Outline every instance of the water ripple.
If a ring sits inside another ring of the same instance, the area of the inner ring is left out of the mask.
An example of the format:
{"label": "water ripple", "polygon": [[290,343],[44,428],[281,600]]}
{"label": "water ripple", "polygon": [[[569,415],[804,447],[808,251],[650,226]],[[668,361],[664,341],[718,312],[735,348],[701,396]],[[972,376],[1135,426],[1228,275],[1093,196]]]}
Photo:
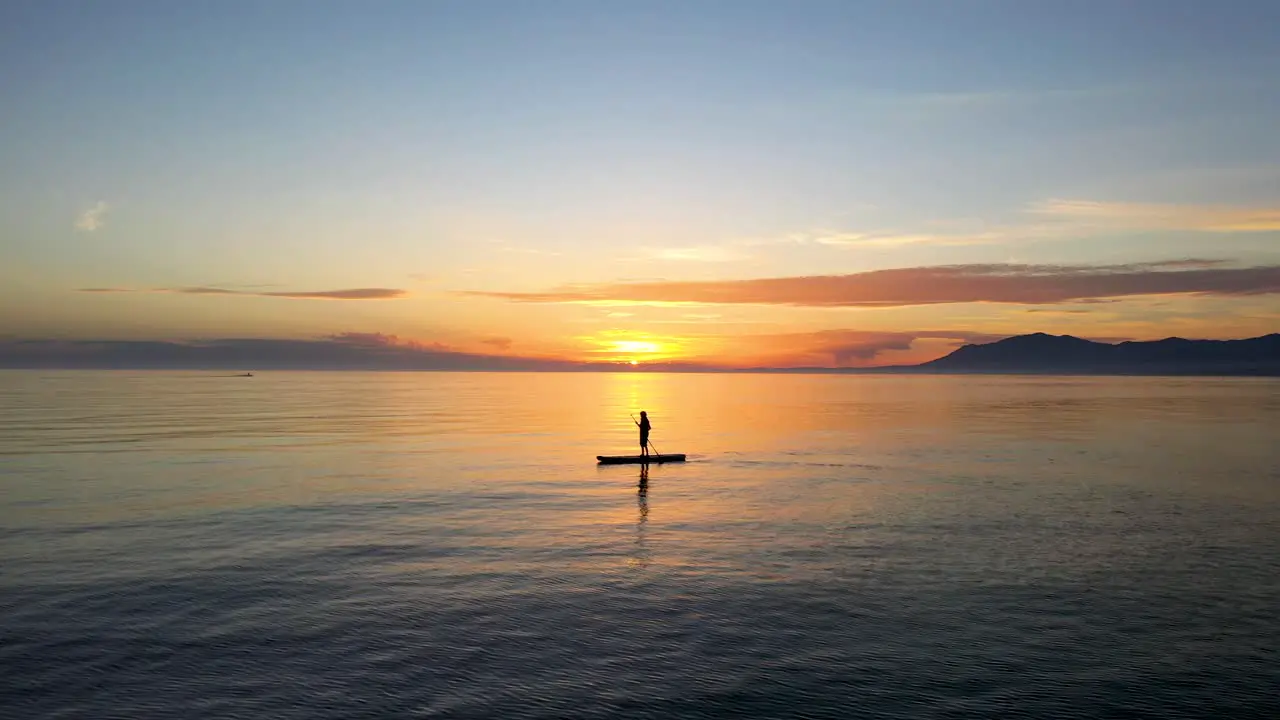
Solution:
{"label": "water ripple", "polygon": [[[837,377],[525,376],[470,374],[279,374],[230,385],[211,378],[102,373],[0,374],[0,402],[13,410],[0,426],[0,718],[851,718],[1280,718],[1280,499],[1273,429],[1280,425],[1277,383],[1167,380],[854,379]],[[596,469],[592,456],[632,442],[626,413],[644,403],[666,449],[695,451],[685,465]]]}

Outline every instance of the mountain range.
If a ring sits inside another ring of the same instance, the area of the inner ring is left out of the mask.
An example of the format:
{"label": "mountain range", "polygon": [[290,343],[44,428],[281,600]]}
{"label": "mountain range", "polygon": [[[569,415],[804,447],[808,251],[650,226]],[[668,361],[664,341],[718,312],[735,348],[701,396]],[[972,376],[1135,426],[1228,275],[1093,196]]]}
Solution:
{"label": "mountain range", "polygon": [[1104,374],[1280,375],[1280,334],[1237,340],[1192,340],[1175,337],[1154,341],[1129,341],[1112,344],[1087,340],[1069,335],[1056,336],[1042,333],[1010,337],[993,343],[966,345],[943,357],[915,366],[910,370],[928,372]]}

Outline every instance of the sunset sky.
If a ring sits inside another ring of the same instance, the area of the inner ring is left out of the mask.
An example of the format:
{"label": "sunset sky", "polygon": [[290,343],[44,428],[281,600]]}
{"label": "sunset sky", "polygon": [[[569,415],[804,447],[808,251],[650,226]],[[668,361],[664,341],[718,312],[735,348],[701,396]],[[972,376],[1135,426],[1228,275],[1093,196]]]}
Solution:
{"label": "sunset sky", "polygon": [[1099,339],[1240,338],[1280,331],[1280,2],[1265,0],[912,0],[608,2],[115,1],[14,0],[0,4],[0,340],[307,340],[366,346],[409,345],[431,352],[631,363],[671,361],[731,366],[876,365],[927,361],[963,344],[1037,331]]}

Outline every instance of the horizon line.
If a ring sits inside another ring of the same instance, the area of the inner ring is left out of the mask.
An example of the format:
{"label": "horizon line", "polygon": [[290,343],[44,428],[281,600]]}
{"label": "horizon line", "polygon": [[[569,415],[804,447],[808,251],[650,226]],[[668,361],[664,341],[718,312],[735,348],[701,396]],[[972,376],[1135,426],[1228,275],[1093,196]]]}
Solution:
{"label": "horizon line", "polygon": [[[436,345],[386,343],[364,344],[323,340],[269,340],[231,339],[197,341],[0,339],[0,369],[27,370],[87,370],[243,372],[290,371],[463,372],[536,372],[848,374],[870,373],[987,372],[991,371],[1094,373],[1113,369],[1098,365],[1098,358],[1064,356],[1055,360],[1021,355],[1027,346],[1013,341],[1033,338],[1084,343],[1103,349],[1179,342],[1202,348],[1280,338],[1280,332],[1235,339],[1190,339],[1172,336],[1156,340],[1123,340],[1111,342],[1038,332],[1010,336],[984,343],[966,343],[939,357],[920,362],[849,366],[839,364],[745,365],[674,359],[599,361],[467,352]],[[1264,366],[1280,366],[1280,357],[1272,357],[1264,350],[1255,357],[1222,355],[1225,349],[1179,356],[1166,349],[1161,355],[1142,357],[1115,357],[1109,362],[1126,374],[1141,373],[1144,364],[1154,373],[1171,369],[1180,374],[1192,369],[1258,372]],[[1015,352],[1005,357],[979,356],[980,367],[954,367],[956,361],[971,365],[975,349],[1003,345]]]}

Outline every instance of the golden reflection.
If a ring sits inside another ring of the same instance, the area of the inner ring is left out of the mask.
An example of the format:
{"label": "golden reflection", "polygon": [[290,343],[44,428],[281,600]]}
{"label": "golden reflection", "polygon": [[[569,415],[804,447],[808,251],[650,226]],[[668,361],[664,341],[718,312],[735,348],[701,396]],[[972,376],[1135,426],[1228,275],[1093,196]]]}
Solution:
{"label": "golden reflection", "polygon": [[648,498],[649,483],[648,474],[648,465],[641,465],[638,486],[637,497],[638,517],[636,527],[635,555],[628,563],[632,567],[647,568],[651,563],[651,554],[646,542],[646,529],[649,511]]}

